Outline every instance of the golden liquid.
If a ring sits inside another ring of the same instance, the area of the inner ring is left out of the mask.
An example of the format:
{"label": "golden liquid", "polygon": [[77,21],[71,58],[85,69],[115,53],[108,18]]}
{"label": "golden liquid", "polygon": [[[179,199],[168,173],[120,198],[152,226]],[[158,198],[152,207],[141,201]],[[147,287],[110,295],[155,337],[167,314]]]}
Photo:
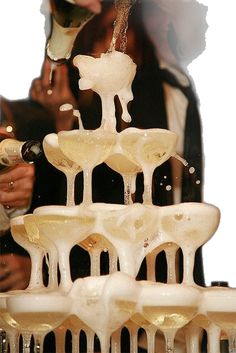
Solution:
{"label": "golden liquid", "polygon": [[123,174],[135,174],[141,171],[141,168],[136,164],[135,164],[128,159],[123,155],[121,153],[117,153],[112,155],[111,155],[105,162],[108,166],[114,170],[122,175]]}
{"label": "golden liquid", "polygon": [[210,321],[208,317],[202,314],[200,314],[196,316],[193,320],[194,323],[200,327],[205,328],[203,329],[207,329],[209,326],[211,322]]}
{"label": "golden liquid", "polygon": [[45,142],[44,147],[44,151],[47,158],[50,163],[59,170],[65,173],[65,174],[70,171],[73,170],[76,172],[77,170],[78,172],[82,169],[63,154],[63,153],[59,148],[51,146],[47,146]]}
{"label": "golden liquid", "polygon": [[131,322],[132,321],[137,324],[137,325],[141,327],[145,326],[149,326],[152,324],[144,318],[143,315],[142,315],[138,313],[134,314],[131,318]]}
{"label": "golden liquid", "polygon": [[192,306],[143,306],[143,314],[146,319],[151,323],[157,327],[164,330],[167,329],[177,329],[182,327],[188,323],[196,314],[199,308]]}
{"label": "golden liquid", "polygon": [[6,309],[1,309],[0,312],[0,318],[2,322],[3,320],[3,326],[7,324],[13,328],[19,328],[18,324],[12,317],[8,312]]}
{"label": "golden liquid", "polygon": [[236,328],[236,312],[227,312],[221,311],[223,312],[207,312],[207,315],[211,321],[225,330],[235,330]]}
{"label": "golden liquid", "polygon": [[96,130],[92,131],[81,130],[81,131],[75,134],[70,134],[62,135],[64,134],[59,135],[59,144],[65,154],[72,160],[76,163],[84,168],[92,167],[101,163],[107,158],[112,148],[115,144],[116,140],[116,134],[108,132],[102,131],[97,132]]}
{"label": "golden liquid", "polygon": [[115,301],[117,308],[118,306],[119,311],[126,312],[132,314],[134,312],[136,305],[133,301],[123,300],[116,300],[116,303]]}
{"label": "golden liquid", "polygon": [[95,218],[91,217],[83,216],[79,217],[79,216],[75,217],[71,216],[55,215],[36,215],[36,221],[38,226],[41,231],[42,229],[47,234],[50,239],[54,238],[55,240],[64,239],[66,242],[66,239],[70,240],[71,236],[73,239],[76,233],[78,237],[78,242],[80,239],[80,235],[85,231],[93,224]]}
{"label": "golden liquid", "polygon": [[158,166],[168,159],[173,151],[172,149],[174,146],[175,139],[175,135],[170,135],[167,133],[160,133],[153,131],[148,131],[144,133],[132,132],[129,134],[124,135],[121,139],[122,146],[126,152],[128,157],[132,160],[137,164],[145,164]]}
{"label": "golden liquid", "polygon": [[62,321],[66,319],[67,315],[66,313],[56,312],[22,312],[18,313],[11,313],[11,316],[13,320],[18,323],[22,331],[23,330],[24,330],[32,332],[47,332],[52,330],[56,327],[60,325]]}

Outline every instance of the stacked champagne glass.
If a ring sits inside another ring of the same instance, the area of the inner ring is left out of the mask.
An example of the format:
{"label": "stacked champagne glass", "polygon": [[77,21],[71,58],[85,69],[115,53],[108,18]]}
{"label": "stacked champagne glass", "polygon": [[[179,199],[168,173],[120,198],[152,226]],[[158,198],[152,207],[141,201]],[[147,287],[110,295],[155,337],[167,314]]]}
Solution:
{"label": "stacked champagne glass", "polygon": [[[156,206],[151,203],[153,170],[171,157],[179,158],[176,154],[177,135],[169,130],[128,128],[120,133],[116,131],[114,95],[119,97],[123,111],[122,118],[129,123],[131,119],[126,106],[132,98],[131,84],[137,67],[126,54],[113,50],[97,58],[81,55],[75,57],[74,62],[80,72],[80,89],[91,88],[100,95],[102,104],[101,126],[95,130],[81,129],[47,135],[44,140],[44,149],[49,162],[65,173],[68,181],[66,206],[53,205],[39,207],[31,214],[14,218],[11,223],[11,229],[14,240],[28,251],[32,260],[31,278],[28,289],[0,294],[0,322],[2,337],[1,352],[18,353],[20,335],[23,340],[23,353],[29,353],[33,341],[35,353],[42,353],[44,337],[51,331],[55,332],[57,352],[64,352],[64,340],[66,331],[71,330],[73,353],[78,353],[80,333],[85,332],[87,339],[87,352],[94,353],[94,338],[98,337],[102,353],[121,352],[120,338],[124,327],[130,332],[130,353],[138,352],[138,334],[141,327],[146,333],[148,353],[154,353],[156,334],[160,331],[164,334],[166,353],[174,352],[174,339],[178,329],[184,330],[187,352],[200,353],[199,345],[202,329],[207,330],[209,353],[219,353],[219,336],[222,329],[226,332],[230,341],[230,352],[235,352],[236,290],[232,288],[201,288],[193,282],[193,264],[196,250],[213,236],[218,226],[220,215],[218,207],[205,203],[182,203],[170,206]],[[98,203],[92,203],[92,169],[103,162],[122,175],[124,182],[124,205]],[[87,250],[90,256],[90,276],[72,281],[69,260],[71,250],[76,244]],[[163,249],[166,254],[168,273],[167,283],[156,283],[155,263],[156,257]],[[83,202],[76,206],[74,202],[74,177],[83,171],[84,181]],[[143,203],[132,203],[132,195],[135,191],[136,174],[143,172],[144,178]],[[177,249],[182,249],[184,270],[182,283],[177,283],[175,266]],[[105,250],[109,255],[109,274],[100,275],[100,258]],[[147,280],[136,281],[143,258],[147,258]],[[49,280],[46,286],[43,280],[43,263],[45,259],[48,267]]]}

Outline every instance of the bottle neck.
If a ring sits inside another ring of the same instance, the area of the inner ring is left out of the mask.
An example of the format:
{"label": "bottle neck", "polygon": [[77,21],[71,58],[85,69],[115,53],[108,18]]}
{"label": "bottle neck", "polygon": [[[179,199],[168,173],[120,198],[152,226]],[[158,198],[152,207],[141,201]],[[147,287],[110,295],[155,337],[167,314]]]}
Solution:
{"label": "bottle neck", "polygon": [[27,141],[22,145],[21,152],[22,159],[26,162],[28,162],[28,163],[36,161],[42,154],[42,145],[39,141],[35,141],[31,140],[33,141]]}
{"label": "bottle neck", "polygon": [[12,166],[24,162],[30,163],[36,161],[42,154],[42,146],[41,142],[37,141],[28,141],[24,142],[11,138],[12,139],[7,138],[3,138],[0,144],[0,165],[2,165],[2,168]]}

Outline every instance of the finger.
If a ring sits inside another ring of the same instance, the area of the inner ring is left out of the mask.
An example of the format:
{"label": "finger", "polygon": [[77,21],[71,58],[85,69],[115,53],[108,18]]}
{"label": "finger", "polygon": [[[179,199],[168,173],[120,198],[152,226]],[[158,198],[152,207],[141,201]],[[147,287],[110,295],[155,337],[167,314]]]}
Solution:
{"label": "finger", "polygon": [[60,65],[55,69],[54,76],[54,88],[61,91],[66,87],[64,86],[68,87],[69,86],[68,71],[68,70],[66,65]]}
{"label": "finger", "polygon": [[33,178],[35,174],[35,168],[33,164],[21,163],[9,169],[3,173],[0,174],[0,183],[10,183],[11,181],[15,181],[19,179],[28,177],[29,178]]}
{"label": "finger", "polygon": [[21,178],[17,180],[13,181],[11,181],[8,183],[0,183],[0,190],[7,193],[14,193],[18,191],[21,191],[25,193],[26,194],[31,194],[31,191],[32,193],[35,178],[33,177],[31,178],[27,177],[25,178]]}
{"label": "finger", "polygon": [[51,63],[47,60],[45,58],[44,64],[43,62],[42,73],[42,86],[45,88],[49,87],[50,83],[51,72],[52,68],[51,67]]}
{"label": "finger", "polygon": [[3,205],[7,205],[13,207],[24,207],[28,202],[32,195],[32,190],[33,190],[32,186],[29,186],[29,187],[22,190],[10,192],[0,191],[0,203]]}

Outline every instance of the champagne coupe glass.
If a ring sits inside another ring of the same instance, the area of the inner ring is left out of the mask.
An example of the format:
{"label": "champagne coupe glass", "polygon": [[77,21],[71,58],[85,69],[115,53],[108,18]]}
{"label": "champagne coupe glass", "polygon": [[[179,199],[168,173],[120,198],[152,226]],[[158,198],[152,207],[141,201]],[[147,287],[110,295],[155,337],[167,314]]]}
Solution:
{"label": "champagne coupe glass", "polygon": [[212,205],[205,203],[199,203],[190,202],[186,203],[182,203],[174,205],[160,207],[159,214],[160,218],[159,231],[162,233],[166,233],[176,244],[180,246],[183,252],[184,262],[184,269],[183,282],[190,285],[194,284],[193,274],[194,260],[196,250],[213,236],[218,226],[220,217],[220,212],[218,208]]}
{"label": "champagne coupe glass", "polygon": [[6,304],[6,300],[9,295],[11,295],[9,291],[8,293],[0,293],[0,352],[3,353],[7,353],[8,351],[8,344],[9,342],[10,352],[18,352],[19,344],[19,332],[17,324],[11,317],[8,312]]}
{"label": "champagne coupe glass", "polygon": [[111,155],[104,162],[112,169],[121,175],[123,179],[124,185],[124,204],[131,204],[133,203],[132,199],[132,195],[135,191],[135,186],[137,174],[142,171],[139,165],[135,164],[131,160],[127,158],[121,146],[120,141],[120,132],[117,136],[117,141],[116,145],[112,148]]}
{"label": "champagne coupe glass", "polygon": [[198,312],[198,307],[200,303],[201,293],[196,287],[179,284],[170,284],[158,283],[147,281],[142,281],[140,299],[139,303],[141,312],[144,318],[158,329],[162,331],[164,335],[166,343],[166,353],[170,353],[174,352],[174,339],[177,331],[191,321]]}
{"label": "champagne coupe glass", "polygon": [[210,321],[216,325],[227,334],[229,341],[229,353],[236,353],[236,289],[234,288],[216,286],[218,287],[214,287],[208,288],[204,291],[203,303],[206,314]]}
{"label": "champagne coupe glass", "polygon": [[36,208],[33,214],[35,218],[35,222],[40,234],[51,241],[55,246],[58,252],[58,256],[60,275],[60,288],[66,291],[71,288],[72,282],[70,272],[69,254],[73,246],[77,244],[88,236],[92,231],[95,219],[94,212],[81,205],[82,206],[55,206],[44,206]]}
{"label": "champagne coupe glass", "polygon": [[128,159],[129,159],[142,168],[144,176],[144,187],[143,202],[146,204],[152,204],[152,178],[155,168],[159,166],[176,154],[177,134],[168,130],[162,129],[139,129],[130,127],[122,131],[120,135],[120,142],[122,147],[125,152]]}
{"label": "champagne coupe glass", "polygon": [[7,298],[7,309],[12,318],[18,325],[25,339],[24,346],[24,353],[30,353],[30,338],[33,333],[35,340],[35,353],[43,353],[43,340],[45,335],[60,325],[67,317],[70,311],[71,301],[65,296],[59,292],[35,293],[23,291]]}
{"label": "champagne coupe glass", "polygon": [[156,234],[155,230],[157,214],[155,206],[149,206],[136,203],[130,205],[100,204],[92,204],[89,208],[96,211],[97,215],[96,232],[102,234],[109,240],[116,250],[119,260],[121,271],[135,277],[137,274],[143,259],[148,251],[149,242]]}
{"label": "champagne coupe glass", "polygon": [[113,50],[106,53],[101,54],[101,57],[95,58],[85,55],[77,55],[73,61],[74,65],[79,69],[80,75],[79,86],[81,90],[89,89],[90,88],[101,97],[102,111],[101,128],[107,131],[116,131],[116,126],[115,106],[114,99],[116,95],[119,98],[122,109],[122,114],[121,118],[126,122],[130,122],[131,118],[128,112],[127,105],[129,101],[133,99],[132,89],[131,88],[132,82],[136,72],[136,65],[128,55],[118,51]]}
{"label": "champagne coupe glass", "polygon": [[[24,217],[24,223],[27,234],[29,240],[32,244],[44,249],[44,254],[47,266],[48,266],[48,277],[49,277],[48,281],[47,290],[56,290],[58,287],[58,256],[56,247],[50,239],[40,232],[37,226],[34,214],[26,214]],[[42,264],[42,258],[38,258],[34,257],[33,261],[36,263],[35,266],[36,268],[40,268],[38,272],[41,272]],[[34,279],[35,274],[31,272]],[[34,282],[38,279],[36,278]]]}
{"label": "champagne coupe glass", "polygon": [[84,179],[84,187],[83,204],[87,205],[92,203],[92,174],[94,167],[104,162],[109,155],[113,146],[115,145],[116,141],[116,133],[99,129],[94,130],[82,130],[62,131],[58,133],[59,146],[64,154],[70,159],[77,164],[80,165],[83,171]]}
{"label": "champagne coupe glass", "polygon": [[73,161],[71,161],[68,157],[64,155],[59,146],[58,141],[58,137],[56,133],[50,133],[44,137],[43,146],[44,152],[48,161],[56,168],[64,173],[66,177],[67,183],[67,198],[66,205],[71,206],[75,205],[74,196],[74,190],[75,178],[78,173],[82,171],[81,167]]}
{"label": "champagne coupe glass", "polygon": [[139,292],[139,286],[134,279],[120,272],[117,272],[110,275],[100,276],[92,276],[81,279],[77,279],[74,283],[72,288],[68,295],[73,301],[71,313],[76,315],[96,333],[100,341],[101,349],[101,353],[108,353],[109,349],[109,343],[111,334],[117,330],[124,323],[130,318],[135,311]]}
{"label": "champagne coupe glass", "polygon": [[43,280],[43,272],[42,267],[43,259],[45,252],[44,248],[38,244],[30,241],[28,234],[25,228],[24,221],[26,216],[19,216],[11,219],[11,233],[15,241],[21,246],[29,253],[31,260],[31,275],[29,284],[26,290],[35,289],[39,289],[44,287]]}

